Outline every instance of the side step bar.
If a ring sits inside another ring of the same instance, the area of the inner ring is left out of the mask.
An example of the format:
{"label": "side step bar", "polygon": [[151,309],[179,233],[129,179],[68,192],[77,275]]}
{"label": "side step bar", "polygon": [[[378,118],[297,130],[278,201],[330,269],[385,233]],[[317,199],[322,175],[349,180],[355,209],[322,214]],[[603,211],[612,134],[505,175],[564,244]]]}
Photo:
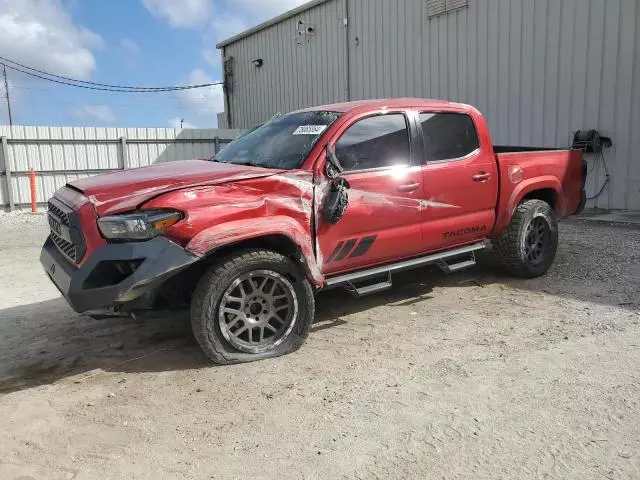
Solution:
{"label": "side step bar", "polygon": [[362,286],[359,286],[354,283],[350,282],[346,283],[346,288],[349,293],[356,297],[360,297],[372,294],[391,289],[393,285],[392,280],[391,273],[387,272],[384,279],[382,279],[376,283]]}
{"label": "side step bar", "polygon": [[[326,287],[331,287],[344,286],[351,287],[355,294],[359,290],[353,286],[355,282],[375,277],[387,275],[389,279],[381,283],[360,289],[360,291],[365,290],[364,294],[372,293],[390,288],[390,275],[396,272],[413,269],[432,264],[446,265],[447,271],[451,273],[473,265],[475,264],[475,252],[486,248],[487,244],[484,242],[467,246],[447,251],[416,258],[396,263],[350,273],[326,279]],[[473,258],[459,263],[446,264],[446,260],[464,255],[472,255]]]}
{"label": "side step bar", "polygon": [[468,256],[458,259],[453,260],[456,263],[450,263],[445,259],[441,260],[437,262],[438,267],[446,274],[451,274],[471,267],[476,265],[475,252],[471,252]]}

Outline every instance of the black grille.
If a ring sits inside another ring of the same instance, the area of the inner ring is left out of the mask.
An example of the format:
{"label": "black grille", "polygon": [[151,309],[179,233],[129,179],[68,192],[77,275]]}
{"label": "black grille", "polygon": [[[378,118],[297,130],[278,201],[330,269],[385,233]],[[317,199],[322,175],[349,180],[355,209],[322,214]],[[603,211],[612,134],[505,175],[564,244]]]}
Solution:
{"label": "black grille", "polygon": [[68,242],[62,238],[57,235],[53,230],[51,233],[51,237],[53,241],[56,245],[60,251],[72,260],[77,263],[77,251],[74,245]]}
{"label": "black grille", "polygon": [[56,199],[52,199],[48,204],[48,219],[50,227],[50,237],[55,244],[59,251],[69,258],[72,262],[77,263],[82,259],[85,251],[85,245],[80,226],[77,214],[71,209]]}
{"label": "black grille", "polygon": [[62,210],[50,201],[48,203],[48,211],[60,219],[65,226],[70,226],[69,222],[69,218],[67,214]]}

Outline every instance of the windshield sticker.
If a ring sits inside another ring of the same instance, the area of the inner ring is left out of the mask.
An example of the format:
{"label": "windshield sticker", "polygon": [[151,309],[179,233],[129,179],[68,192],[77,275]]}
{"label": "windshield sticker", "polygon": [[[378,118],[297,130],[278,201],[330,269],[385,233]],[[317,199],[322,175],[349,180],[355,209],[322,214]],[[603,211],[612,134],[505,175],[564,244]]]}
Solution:
{"label": "windshield sticker", "polygon": [[318,135],[322,133],[326,130],[327,126],[325,125],[304,125],[297,128],[293,133],[293,135]]}

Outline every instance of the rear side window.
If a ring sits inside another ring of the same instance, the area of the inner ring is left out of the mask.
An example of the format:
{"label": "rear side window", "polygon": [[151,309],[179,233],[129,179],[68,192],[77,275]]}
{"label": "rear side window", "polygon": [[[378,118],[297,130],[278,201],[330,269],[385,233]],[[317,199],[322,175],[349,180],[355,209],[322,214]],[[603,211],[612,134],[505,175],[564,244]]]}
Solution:
{"label": "rear side window", "polygon": [[410,161],[409,137],[406,120],[404,114],[388,114],[366,118],[355,123],[343,134],[336,144],[336,155],[345,171],[362,170],[402,165],[408,165]]}
{"label": "rear side window", "polygon": [[466,156],[479,148],[478,136],[473,121],[469,115],[456,113],[421,113],[420,115],[426,154],[425,162],[443,161],[455,159]]}

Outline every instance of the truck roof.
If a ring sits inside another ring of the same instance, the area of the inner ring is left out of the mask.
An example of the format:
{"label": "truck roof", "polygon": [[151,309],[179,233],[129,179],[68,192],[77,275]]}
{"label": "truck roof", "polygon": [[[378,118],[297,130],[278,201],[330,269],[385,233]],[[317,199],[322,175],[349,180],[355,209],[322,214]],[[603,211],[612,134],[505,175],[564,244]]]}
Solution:
{"label": "truck roof", "polygon": [[384,108],[398,108],[413,107],[431,109],[435,109],[445,107],[455,107],[463,111],[470,111],[475,110],[474,107],[465,104],[435,99],[413,98],[395,98],[391,99],[380,99],[364,100],[331,104],[306,108],[297,111],[299,112],[318,111],[329,111],[345,113],[357,110],[372,110]]}

